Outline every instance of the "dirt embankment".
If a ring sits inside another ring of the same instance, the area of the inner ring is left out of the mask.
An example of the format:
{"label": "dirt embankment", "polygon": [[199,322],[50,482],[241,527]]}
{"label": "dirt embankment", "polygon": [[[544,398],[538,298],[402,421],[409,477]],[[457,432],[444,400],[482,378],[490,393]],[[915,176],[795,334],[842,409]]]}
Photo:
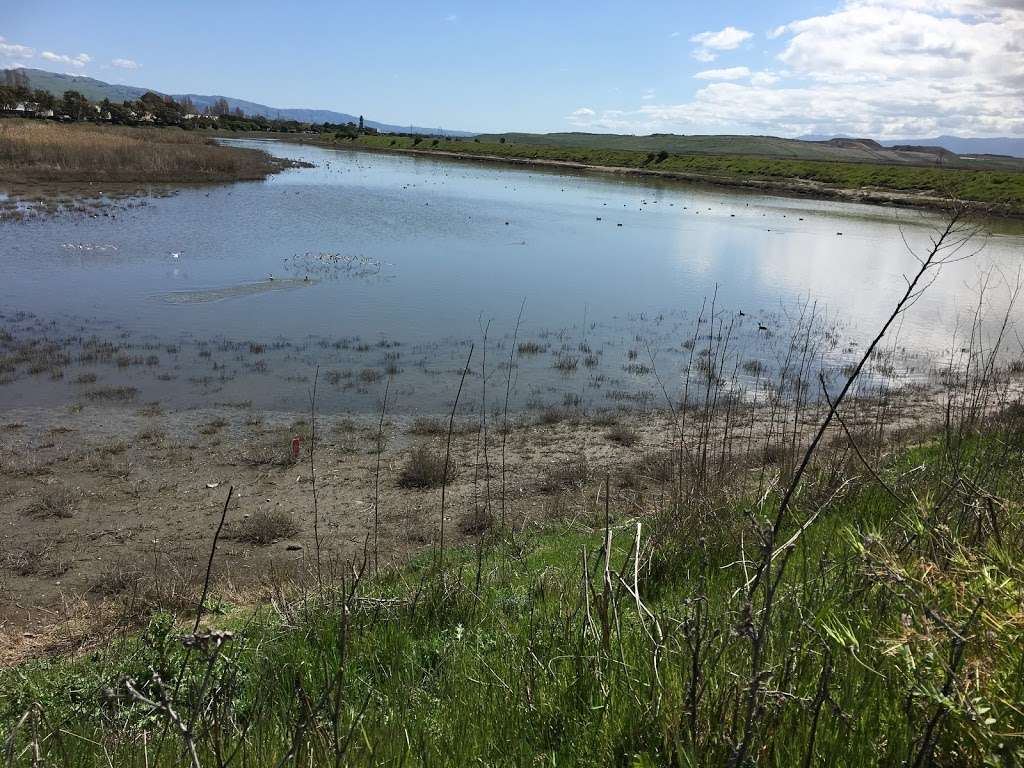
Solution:
{"label": "dirt embankment", "polygon": [[[0,459],[0,574],[0,664],[35,655],[86,648],[120,624],[133,624],[152,609],[192,611],[229,487],[234,488],[213,571],[215,595],[235,603],[256,603],[307,578],[316,559],[318,537],[323,568],[346,569],[368,556],[384,567],[438,544],[446,419],[385,420],[379,464],[376,417],[318,416],[313,464],[310,460],[311,430],[308,414],[267,414],[240,407],[166,412],[154,404],[137,409],[107,406],[2,413],[0,427],[5,450]],[[499,422],[492,423],[485,451],[477,423],[461,422],[454,439],[445,515],[446,547],[473,542],[504,516],[518,531],[533,523],[600,513],[605,477],[618,503],[637,509],[652,508],[673,494],[680,454],[668,414],[606,413],[588,417],[565,410],[518,417],[503,441]],[[784,431],[759,408],[708,431],[700,418],[690,418],[686,451],[702,453],[722,493],[776,474],[792,455],[792,415]],[[929,422],[927,394],[901,404],[900,428],[909,434]],[[867,436],[876,414],[869,405],[862,420],[852,411],[846,422]],[[808,412],[797,419],[801,436],[816,424],[820,414]],[[292,456],[293,438],[299,437],[298,456]],[[502,443],[506,469],[502,488]]]}

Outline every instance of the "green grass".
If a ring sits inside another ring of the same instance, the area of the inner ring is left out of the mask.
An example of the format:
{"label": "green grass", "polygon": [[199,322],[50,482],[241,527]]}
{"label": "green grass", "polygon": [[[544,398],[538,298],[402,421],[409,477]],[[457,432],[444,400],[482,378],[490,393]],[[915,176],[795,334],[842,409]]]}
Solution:
{"label": "green grass", "polygon": [[[840,487],[844,489],[793,548],[758,651],[754,641],[765,604],[763,590],[748,594],[743,588],[759,554],[750,514],[760,516],[754,496],[708,509],[686,503],[661,507],[644,519],[638,582],[646,613],[617,578],[633,584],[635,520],[625,506],[611,506],[610,588],[605,582],[603,506],[587,507],[571,523],[547,524],[510,540],[495,536],[482,550],[449,551],[443,579],[429,553],[397,573],[364,583],[353,600],[350,583],[329,587],[323,597],[253,614],[236,613],[209,621],[237,632],[219,654],[191,652],[188,665],[172,619],[158,613],[143,633],[84,658],[38,661],[0,673],[0,719],[5,737],[26,711],[30,715],[11,740],[17,764],[30,764],[33,732],[49,766],[186,766],[186,754],[172,727],[161,751],[162,715],[126,697],[125,678],[152,699],[159,697],[156,672],[182,719],[190,719],[201,763],[209,766],[238,748],[235,765],[468,765],[599,766],[724,765],[744,733],[749,733],[749,765],[912,765],[928,732],[934,734],[934,765],[1019,765],[1024,757],[1024,569],[1021,509],[1024,448],[1019,431],[1008,429],[958,443],[928,442],[889,462],[880,470],[910,504],[901,504],[854,466],[837,472],[833,458],[820,463],[781,534],[786,537]],[[762,675],[751,716],[745,706],[756,651]],[[583,557],[591,578],[585,598]],[[971,479],[950,487],[951,476]]]}
{"label": "green grass", "polygon": [[1024,214],[1024,172],[926,167],[908,165],[748,156],[737,154],[670,154],[663,160],[659,160],[655,148],[648,152],[600,147],[557,146],[532,143],[494,143],[482,140],[423,139],[417,143],[412,137],[378,135],[360,137],[353,142],[345,140],[339,143],[384,150],[407,149],[453,152],[524,160],[557,161],[632,169],[646,169],[706,179],[710,181],[767,182],[797,187],[801,182],[811,182],[839,189],[878,190],[914,194],[918,193],[945,198],[950,196],[992,207],[998,211],[1015,214]]}

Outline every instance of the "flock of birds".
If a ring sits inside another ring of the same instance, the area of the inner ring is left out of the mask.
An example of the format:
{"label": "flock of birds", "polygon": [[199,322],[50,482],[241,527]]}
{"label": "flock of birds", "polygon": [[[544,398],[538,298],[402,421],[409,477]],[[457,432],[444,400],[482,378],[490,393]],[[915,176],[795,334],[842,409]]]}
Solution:
{"label": "flock of birds", "polygon": [[[373,257],[329,252],[306,252],[281,259],[285,270],[294,274],[303,273],[305,282],[310,281],[310,275],[334,277],[342,274],[358,277],[369,277],[379,275],[386,263]],[[269,274],[267,280],[275,280],[273,274]]]}
{"label": "flock of birds", "polygon": [[69,243],[61,243],[61,247],[66,250],[73,250],[77,251],[90,252],[94,251],[98,252],[117,251],[119,246],[110,244]]}

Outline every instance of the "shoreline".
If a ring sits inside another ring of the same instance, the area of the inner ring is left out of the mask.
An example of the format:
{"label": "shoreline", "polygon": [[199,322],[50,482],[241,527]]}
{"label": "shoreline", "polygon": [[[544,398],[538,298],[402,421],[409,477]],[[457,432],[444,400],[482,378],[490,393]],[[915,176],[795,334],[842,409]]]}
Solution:
{"label": "shoreline", "polygon": [[[483,154],[402,148],[384,148],[353,145],[348,147],[324,142],[313,145],[345,150],[438,157],[455,160],[500,164],[516,167],[555,168],[592,173],[643,178],[652,178],[707,185],[711,187],[741,189],[767,193],[772,195],[936,211],[949,211],[950,201],[944,198],[922,194],[918,195],[879,188],[846,188],[830,186],[810,180],[793,180],[745,179],[675,171],[589,164],[572,161],[532,158],[517,158]],[[975,201],[958,201],[967,206],[972,213],[986,217],[1014,220],[1024,220],[1024,210],[1003,210]]]}
{"label": "shoreline", "polygon": [[[218,134],[218,138],[235,138],[271,140],[335,150],[436,158],[462,162],[476,162],[518,168],[552,169],[587,174],[596,174],[687,183],[717,188],[746,190],[775,196],[855,203],[884,207],[902,208],[942,212],[950,209],[950,199],[931,194],[903,192],[879,187],[841,187],[806,179],[754,179],[699,173],[613,165],[592,164],[577,161],[540,158],[525,158],[470,152],[402,147],[370,146],[363,144],[322,140],[313,136],[290,134],[251,134],[224,136]],[[1011,209],[977,201],[959,200],[972,214],[987,218],[1012,221],[1024,221],[1024,209]]]}

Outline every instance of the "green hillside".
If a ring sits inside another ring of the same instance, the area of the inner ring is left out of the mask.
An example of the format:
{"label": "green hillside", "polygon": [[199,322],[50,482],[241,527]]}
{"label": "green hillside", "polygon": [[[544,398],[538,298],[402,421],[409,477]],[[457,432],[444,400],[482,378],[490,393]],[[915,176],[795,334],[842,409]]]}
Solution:
{"label": "green hillside", "polygon": [[978,156],[974,159],[966,159],[936,147],[916,147],[912,149],[887,148],[870,139],[836,139],[829,141],[808,141],[767,136],[654,134],[644,136],[569,132],[542,134],[512,133],[479,135],[480,141],[490,144],[504,143],[525,146],[651,152],[664,151],[675,154],[702,155],[734,155],[797,160],[852,162],[1007,170],[1024,170],[1024,160],[997,156]]}

